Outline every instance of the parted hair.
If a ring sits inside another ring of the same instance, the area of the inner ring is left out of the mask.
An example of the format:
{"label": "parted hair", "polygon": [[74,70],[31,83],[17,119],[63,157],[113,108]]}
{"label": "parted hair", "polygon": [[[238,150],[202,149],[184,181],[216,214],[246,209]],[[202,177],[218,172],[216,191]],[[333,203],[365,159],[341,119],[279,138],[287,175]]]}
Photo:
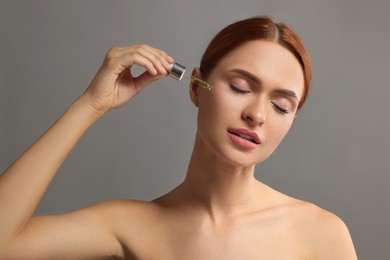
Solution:
{"label": "parted hair", "polygon": [[311,76],[311,64],[309,55],[301,39],[294,31],[291,27],[284,23],[275,21],[273,18],[266,16],[257,16],[235,22],[222,29],[212,40],[203,54],[200,64],[200,70],[202,74],[202,77],[206,79],[217,65],[220,60],[233,50],[250,41],[259,40],[265,40],[275,42],[289,50],[297,59],[301,65],[304,76],[304,91],[298,106],[298,110],[302,107],[307,97],[310,88]]}

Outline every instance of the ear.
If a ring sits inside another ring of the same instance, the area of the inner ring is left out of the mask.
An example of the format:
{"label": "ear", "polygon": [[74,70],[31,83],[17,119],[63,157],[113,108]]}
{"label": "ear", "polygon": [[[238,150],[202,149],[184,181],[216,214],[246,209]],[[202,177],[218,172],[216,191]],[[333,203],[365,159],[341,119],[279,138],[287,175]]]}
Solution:
{"label": "ear", "polygon": [[[190,80],[189,92],[192,103],[197,107],[198,107],[199,103],[199,85],[194,83],[191,81]],[[192,76],[199,78],[201,78],[201,73],[199,68],[197,67],[195,68],[194,68],[192,72]]]}

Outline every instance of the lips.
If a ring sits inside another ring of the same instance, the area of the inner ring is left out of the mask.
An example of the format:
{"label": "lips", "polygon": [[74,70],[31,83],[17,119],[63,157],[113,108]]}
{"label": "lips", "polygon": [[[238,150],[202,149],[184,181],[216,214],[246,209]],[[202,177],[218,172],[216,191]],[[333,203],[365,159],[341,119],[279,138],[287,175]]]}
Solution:
{"label": "lips", "polygon": [[250,131],[246,129],[229,129],[228,132],[233,135],[237,136],[241,138],[249,141],[255,144],[259,144],[262,142],[257,134],[257,133]]}

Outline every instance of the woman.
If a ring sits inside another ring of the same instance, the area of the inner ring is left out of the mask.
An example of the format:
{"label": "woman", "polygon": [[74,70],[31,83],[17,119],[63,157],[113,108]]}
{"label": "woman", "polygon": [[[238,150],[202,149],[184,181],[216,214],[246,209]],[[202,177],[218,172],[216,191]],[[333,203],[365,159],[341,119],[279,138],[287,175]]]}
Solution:
{"label": "woman", "polygon": [[[140,259],[357,259],[353,244],[346,225],[336,216],[312,204],[289,197],[254,179],[254,166],[266,159],[275,149],[289,130],[299,109],[304,104],[309,88],[311,74],[309,57],[300,39],[288,26],[266,17],[256,17],[237,22],[225,28],[213,39],[202,58],[200,68],[194,69],[193,75],[210,83],[214,88],[210,91],[191,83],[189,89],[191,101],[198,109],[198,124],[193,152],[184,182],[169,193],[151,202],[124,200],[103,202],[65,215],[32,217],[33,212],[56,172],[72,148],[87,129],[103,115],[127,102],[152,82],[168,75],[173,59],[164,52],[146,45],[115,47],[109,50],[101,67],[88,88],[68,109],[48,131],[44,134],[3,173],[0,180],[0,229],[0,259],[86,259],[103,258]],[[146,71],[138,77],[133,77],[129,68],[135,64],[144,67]]]}

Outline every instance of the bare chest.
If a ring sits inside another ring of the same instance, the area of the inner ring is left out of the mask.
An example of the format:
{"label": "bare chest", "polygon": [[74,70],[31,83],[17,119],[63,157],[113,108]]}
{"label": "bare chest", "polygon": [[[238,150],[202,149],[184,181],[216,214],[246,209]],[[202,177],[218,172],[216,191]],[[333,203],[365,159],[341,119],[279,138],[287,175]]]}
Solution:
{"label": "bare chest", "polygon": [[266,221],[234,223],[216,228],[211,226],[203,225],[197,225],[191,222],[187,223],[179,221],[175,223],[167,223],[159,228],[146,229],[146,232],[139,236],[135,243],[134,238],[128,248],[132,248],[132,256],[128,259],[235,259],[302,259],[307,257],[307,249],[297,233],[287,222],[274,221],[274,223]]}

